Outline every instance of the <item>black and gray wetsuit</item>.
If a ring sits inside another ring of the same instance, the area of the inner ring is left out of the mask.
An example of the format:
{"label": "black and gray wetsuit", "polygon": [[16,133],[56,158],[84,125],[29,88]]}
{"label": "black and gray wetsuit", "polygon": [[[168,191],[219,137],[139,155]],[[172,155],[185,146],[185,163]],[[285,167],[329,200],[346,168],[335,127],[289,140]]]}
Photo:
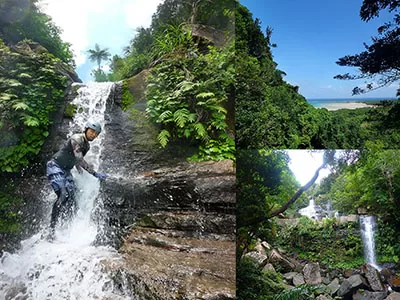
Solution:
{"label": "black and gray wetsuit", "polygon": [[85,138],[83,133],[79,133],[71,136],[64,146],[59,151],[53,155],[52,159],[47,164],[46,173],[49,181],[58,198],[53,207],[51,219],[51,227],[54,227],[62,209],[65,209],[68,214],[75,209],[75,192],[76,188],[70,171],[75,166],[79,172],[82,172],[82,168],[92,174],[94,173],[93,168],[83,158],[89,150],[90,148],[89,142]]}

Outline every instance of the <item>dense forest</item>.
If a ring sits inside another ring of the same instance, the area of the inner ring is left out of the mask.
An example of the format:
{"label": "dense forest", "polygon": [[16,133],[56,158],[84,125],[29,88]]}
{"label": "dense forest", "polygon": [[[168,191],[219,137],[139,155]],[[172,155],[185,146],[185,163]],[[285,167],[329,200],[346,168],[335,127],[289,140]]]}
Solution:
{"label": "dense forest", "polygon": [[[285,72],[279,69],[273,58],[273,29],[267,27],[266,33],[262,33],[260,20],[253,18],[251,13],[246,7],[239,5],[236,11],[236,68],[237,72],[236,83],[236,135],[237,147],[244,149],[306,149],[355,149],[364,147],[367,142],[382,145],[385,149],[396,148],[400,141],[399,120],[400,105],[395,101],[382,101],[377,108],[371,108],[348,110],[329,111],[325,109],[317,109],[310,105],[303,96],[298,93],[298,87],[291,85],[284,81]],[[341,65],[350,64],[348,60],[340,60]],[[354,77],[342,75],[339,79],[350,79]],[[392,74],[396,73],[392,66]]]}
{"label": "dense forest", "polygon": [[[338,223],[337,217],[327,218],[317,222],[307,217],[300,217],[298,210],[308,205],[308,197],[312,196],[318,205],[325,207],[329,204],[341,215],[354,215],[362,211],[367,214],[376,216],[378,220],[376,243],[377,260],[380,265],[400,263],[400,227],[398,207],[398,188],[400,184],[400,163],[398,150],[385,150],[374,148],[369,148],[364,150],[326,151],[324,164],[320,167],[331,169],[331,173],[318,184],[314,183],[306,188],[299,186],[288,165],[290,160],[286,151],[238,150],[237,159],[237,225],[238,229],[237,252],[237,281],[238,299],[291,299],[282,274],[289,272],[282,267],[273,271],[257,266],[248,254],[256,250],[261,240],[267,242],[271,248],[266,250],[270,257],[269,261],[273,261],[273,249],[282,249],[287,256],[303,261],[316,262],[329,270],[346,270],[359,268],[366,262],[358,223]],[[301,286],[292,291],[291,297],[303,293],[302,297],[295,299],[314,299],[309,295],[319,295],[309,286]],[[273,214],[300,193],[300,197],[279,215]],[[285,223],[281,220],[290,220]],[[324,294],[325,290],[318,293]]]}
{"label": "dense forest", "polygon": [[234,13],[237,2],[233,0],[215,1],[197,1],[167,0],[158,6],[149,28],[138,28],[134,37],[126,48],[124,57],[114,56],[111,61],[111,73],[107,75],[107,79],[112,81],[125,80],[149,68],[150,73],[147,77],[146,97],[147,105],[147,116],[159,129],[158,142],[165,148],[170,141],[183,141],[197,147],[200,151],[189,159],[196,160],[214,159],[212,160],[234,159],[234,125],[235,41],[235,30]]}

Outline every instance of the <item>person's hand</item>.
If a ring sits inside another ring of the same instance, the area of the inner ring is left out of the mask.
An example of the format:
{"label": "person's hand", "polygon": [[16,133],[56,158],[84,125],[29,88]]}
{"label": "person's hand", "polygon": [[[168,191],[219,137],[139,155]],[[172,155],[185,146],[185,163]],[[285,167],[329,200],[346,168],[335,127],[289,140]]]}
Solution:
{"label": "person's hand", "polygon": [[100,173],[94,172],[93,175],[94,176],[99,179],[102,180],[104,180],[107,176],[108,175],[104,173]]}

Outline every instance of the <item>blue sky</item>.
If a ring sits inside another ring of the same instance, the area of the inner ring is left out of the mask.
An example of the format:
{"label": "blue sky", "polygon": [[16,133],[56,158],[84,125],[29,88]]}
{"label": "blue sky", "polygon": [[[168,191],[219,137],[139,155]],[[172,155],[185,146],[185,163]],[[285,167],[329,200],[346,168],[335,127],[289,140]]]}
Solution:
{"label": "blue sky", "polygon": [[[85,82],[94,80],[90,75],[92,69],[96,68],[96,64],[89,61],[87,57],[87,50],[94,48],[96,42],[102,48],[108,48],[112,56],[116,54],[122,56],[123,48],[129,45],[129,41],[134,37],[136,28],[142,26],[146,28],[151,24],[151,17],[156,11],[157,7],[163,0],[56,0],[40,0],[42,11],[49,15],[57,26],[62,29],[62,40],[72,43],[72,49],[75,55],[75,59],[77,66],[76,70],[80,78]],[[108,71],[108,66],[104,63],[104,71]]]}
{"label": "blue sky", "polygon": [[[357,68],[342,67],[334,63],[341,57],[351,54],[356,54],[364,50],[363,43],[371,44],[371,37],[376,35],[378,26],[392,19],[391,15],[385,12],[379,18],[366,23],[359,18],[359,11],[363,0],[336,0],[332,1],[310,0],[297,1],[293,0],[270,0],[266,1],[254,0],[240,0],[241,4],[245,6],[253,13],[253,17],[261,20],[261,26],[264,33],[267,26],[273,28],[272,43],[277,43],[277,48],[272,49],[275,62],[279,63],[278,68],[286,73],[285,80],[300,87],[299,92],[307,98],[351,98],[352,88],[358,85],[363,85],[365,81],[346,81],[333,79],[334,75],[346,73],[355,73]],[[399,84],[395,84],[389,87],[382,88],[359,97],[394,97]]]}

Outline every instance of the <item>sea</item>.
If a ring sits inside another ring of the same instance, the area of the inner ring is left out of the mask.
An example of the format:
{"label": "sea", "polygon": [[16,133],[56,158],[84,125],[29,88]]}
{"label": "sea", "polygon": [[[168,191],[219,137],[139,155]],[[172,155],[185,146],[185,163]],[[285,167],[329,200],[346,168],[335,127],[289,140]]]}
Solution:
{"label": "sea", "polygon": [[354,98],[348,97],[350,98],[313,98],[307,99],[307,102],[317,108],[326,108],[331,107],[336,105],[339,106],[340,104],[353,103],[363,103],[372,105],[380,101],[387,100],[397,100],[399,99],[393,97],[393,98],[388,97],[386,98],[378,98],[374,97],[368,98]]}

